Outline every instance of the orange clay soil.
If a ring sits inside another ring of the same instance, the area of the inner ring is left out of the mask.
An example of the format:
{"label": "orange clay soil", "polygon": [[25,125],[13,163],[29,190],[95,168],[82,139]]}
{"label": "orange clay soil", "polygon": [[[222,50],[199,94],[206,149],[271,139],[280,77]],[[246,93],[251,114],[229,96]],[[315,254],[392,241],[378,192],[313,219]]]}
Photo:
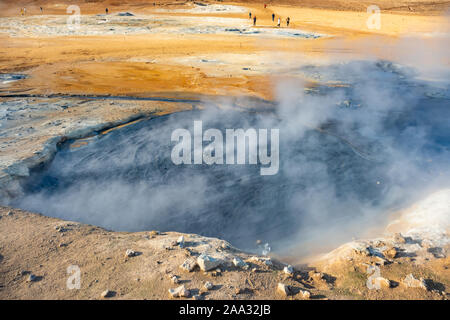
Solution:
{"label": "orange clay soil", "polygon": [[[369,30],[365,24],[368,17],[367,12],[341,11],[325,9],[293,7],[294,1],[286,1],[280,6],[271,1],[266,9],[259,3],[244,4],[258,17],[257,28],[274,27],[271,17],[272,12],[281,17],[284,25],[286,16],[291,16],[291,28],[322,33],[333,37],[317,39],[267,38],[211,34],[199,35],[165,34],[39,37],[11,37],[0,33],[0,72],[25,72],[31,77],[11,86],[10,92],[24,92],[38,94],[60,93],[65,94],[95,94],[192,97],[198,95],[245,95],[273,99],[272,83],[284,73],[267,67],[263,72],[252,73],[246,72],[246,58],[253,54],[257,60],[259,54],[269,52],[286,53],[300,57],[306,61],[325,61],[343,57],[348,58],[374,55],[383,58],[390,58],[389,45],[395,45],[396,37],[403,34],[431,32],[447,28],[446,20],[440,16],[420,15],[407,12],[383,14],[381,30]],[[199,16],[198,14],[159,12],[158,9],[190,8],[181,1],[158,1],[156,6],[129,1],[117,7],[113,1],[80,3],[82,14],[103,13],[106,5],[112,13],[128,11],[138,14],[151,14],[181,16]],[[205,55],[209,57],[228,53],[236,54],[234,61],[235,67],[222,70],[215,65],[196,65],[182,60],[190,57],[194,59]],[[39,6],[43,5],[45,14],[65,14],[66,5],[76,3],[68,1],[63,5],[59,2],[26,1],[23,5],[27,7],[27,16],[40,15]],[[21,3],[5,1],[0,16],[19,16]],[[245,13],[210,13],[209,16],[245,19],[249,15]],[[136,57],[145,57],[148,61],[143,63],[132,60]],[[324,1],[323,8],[334,2]],[[337,4],[336,9],[343,9]],[[251,22],[246,19],[249,26]]]}

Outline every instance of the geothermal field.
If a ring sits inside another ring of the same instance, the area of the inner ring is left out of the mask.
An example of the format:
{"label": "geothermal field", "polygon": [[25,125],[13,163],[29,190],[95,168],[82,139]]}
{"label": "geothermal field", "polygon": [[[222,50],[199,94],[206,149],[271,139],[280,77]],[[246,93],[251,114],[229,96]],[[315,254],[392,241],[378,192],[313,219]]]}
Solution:
{"label": "geothermal field", "polygon": [[166,0],[147,2],[137,0],[115,1],[0,0],[0,300],[31,299],[324,300],[409,299],[448,300],[450,293],[450,10],[448,1],[363,0],[198,1]]}

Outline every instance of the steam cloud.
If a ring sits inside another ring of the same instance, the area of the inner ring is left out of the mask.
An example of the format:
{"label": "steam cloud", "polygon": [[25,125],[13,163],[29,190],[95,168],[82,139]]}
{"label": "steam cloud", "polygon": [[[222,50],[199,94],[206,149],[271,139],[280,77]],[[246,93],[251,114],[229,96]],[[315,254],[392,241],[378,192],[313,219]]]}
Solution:
{"label": "steam cloud", "polygon": [[[450,114],[448,73],[433,70],[434,82],[422,78],[424,67],[416,69],[385,61],[373,60],[322,66],[305,66],[300,70],[307,75],[342,82],[344,86],[319,88],[307,93],[301,81],[288,81],[277,85],[277,108],[273,114],[254,114],[218,110],[213,108],[164,116],[113,131],[80,148],[61,150],[48,169],[33,176],[26,185],[27,194],[13,205],[57,217],[99,225],[110,229],[131,231],[156,229],[199,233],[204,235],[222,237],[245,249],[253,249],[255,239],[267,241],[279,252],[286,253],[295,246],[300,254],[308,254],[312,247],[301,247],[302,243],[328,244],[358,236],[361,225],[373,225],[383,220],[386,212],[415,200],[438,188],[448,187],[449,176]],[[170,159],[172,130],[179,128],[192,129],[193,120],[202,120],[205,128],[280,128],[280,172],[275,176],[260,176],[258,166],[196,165],[175,166]]]}

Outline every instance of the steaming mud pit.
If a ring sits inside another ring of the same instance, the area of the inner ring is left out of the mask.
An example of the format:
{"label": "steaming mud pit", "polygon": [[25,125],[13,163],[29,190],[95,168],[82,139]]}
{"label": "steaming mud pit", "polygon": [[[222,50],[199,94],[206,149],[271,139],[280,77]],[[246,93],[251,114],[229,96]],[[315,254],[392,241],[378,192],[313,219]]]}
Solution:
{"label": "steaming mud pit", "polygon": [[[80,29],[67,28],[67,3],[43,1],[35,5],[3,0],[0,12],[0,205],[0,231],[0,298],[65,298],[96,299],[108,288],[119,298],[165,299],[176,285],[170,280],[175,273],[191,292],[207,299],[303,299],[298,290],[309,290],[312,299],[447,299],[450,284],[449,259],[449,154],[448,20],[441,12],[449,3],[441,1],[409,3],[389,0],[376,2],[318,1],[271,3],[266,9],[259,3],[197,5],[163,0],[154,5],[103,1],[81,3]],[[260,176],[259,166],[185,165],[175,166],[170,159],[172,129],[191,128],[194,120],[203,120],[204,131],[209,128],[280,128],[280,171],[274,176]],[[186,272],[179,268],[187,258],[195,259],[204,252],[225,260],[220,273]],[[67,266],[75,264],[83,270],[82,290],[66,290]],[[389,287],[371,291],[367,286],[368,265],[378,266]],[[367,5],[378,4],[382,11],[382,29],[367,29]],[[243,249],[259,253],[273,249],[267,256],[257,258],[231,247],[224,240],[163,231],[176,230],[220,237]],[[277,288],[279,281],[293,287],[293,296],[280,295]],[[296,267],[293,275],[287,278],[277,258]],[[234,268],[232,261],[236,256],[247,262],[249,269]],[[411,273],[422,285],[413,289],[404,281]],[[309,253],[325,252],[347,243],[316,261]],[[387,213],[411,203],[418,204],[393,216]],[[205,280],[213,282],[217,289],[201,293]],[[183,234],[187,247],[172,245]],[[115,230],[132,232],[109,231],[77,222],[85,222]],[[248,17],[249,10],[258,17],[256,27]],[[271,18],[272,13],[281,17],[281,29]],[[123,258],[129,248],[141,255]],[[30,272],[37,277],[34,282],[25,282]],[[21,6],[27,6],[27,14],[19,16]],[[287,16],[292,20],[288,29],[284,23]]]}
{"label": "steaming mud pit", "polygon": [[[406,203],[423,191],[435,187],[428,180],[441,174],[444,180],[448,173],[449,129],[448,88],[414,78],[409,69],[383,61],[373,61],[323,67],[305,67],[299,71],[346,82],[344,87],[322,87],[305,94],[291,87],[294,103],[279,102],[271,111],[260,113],[216,109],[212,105],[201,111],[187,111],[145,120],[85,139],[68,141],[62,145],[52,162],[45,167],[36,169],[23,184],[25,195],[13,201],[13,206],[55,217],[87,223],[119,231],[141,231],[153,229],[192,233],[224,239],[241,248],[255,251],[255,241],[261,240],[280,253],[291,250],[293,245],[310,241],[323,245],[331,244],[328,239],[336,239],[335,231],[339,230],[340,240],[349,240],[348,235],[358,235],[357,228],[362,224],[371,225],[386,218],[384,213]],[[260,176],[260,165],[174,165],[171,159],[172,148],[171,135],[175,129],[185,128],[193,132],[193,122],[203,120],[203,129],[216,128],[225,134],[225,129],[280,128],[280,166],[278,174],[271,176]],[[383,94],[382,109],[377,96],[372,96],[371,89]],[[317,109],[310,114],[298,112],[312,107]],[[362,79],[367,73],[373,76],[368,83]],[[302,254],[307,254],[313,247],[299,249]],[[343,229],[350,233],[344,236]],[[316,122],[318,127],[309,125]]]}

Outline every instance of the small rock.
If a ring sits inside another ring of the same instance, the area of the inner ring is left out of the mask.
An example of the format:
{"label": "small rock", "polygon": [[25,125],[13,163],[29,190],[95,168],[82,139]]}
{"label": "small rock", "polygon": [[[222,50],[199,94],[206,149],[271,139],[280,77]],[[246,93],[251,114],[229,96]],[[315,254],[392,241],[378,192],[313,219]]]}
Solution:
{"label": "small rock", "polygon": [[56,226],[55,229],[56,230],[61,233],[63,233],[67,231],[68,230],[63,227],[65,226]]}
{"label": "small rock", "polygon": [[112,297],[114,296],[114,292],[110,290],[106,289],[108,290],[106,290],[101,293],[101,297],[103,298],[107,298]]}
{"label": "small rock", "polygon": [[195,295],[191,298],[194,300],[201,300],[202,298],[202,296],[200,295]]}
{"label": "small rock", "polygon": [[170,277],[171,282],[174,284],[178,284],[179,282],[179,277],[175,275],[174,275]]}
{"label": "small rock", "polygon": [[404,236],[400,233],[396,233],[394,236],[394,241],[397,243],[403,244],[406,243],[406,240]]}
{"label": "small rock", "polygon": [[193,250],[192,252],[189,248],[185,248],[184,250],[186,258],[187,257],[194,255],[193,254]]}
{"label": "small rock", "polygon": [[226,242],[222,242],[221,244],[221,248],[225,250],[229,250],[230,249],[230,245]]}
{"label": "small rock", "polygon": [[283,272],[288,275],[292,275],[294,274],[294,270],[292,266],[291,265],[287,265],[289,266],[284,267]]}
{"label": "small rock", "polygon": [[186,289],[184,285],[181,286],[174,289],[169,289],[169,295],[174,298],[181,297],[189,297],[190,295],[190,291],[187,289]]}
{"label": "small rock", "polygon": [[262,263],[268,266],[272,266],[273,264],[270,258],[266,257],[260,257],[254,256],[250,258],[250,261],[255,262]]}
{"label": "small rock", "polygon": [[434,257],[438,259],[441,258],[446,258],[446,255],[444,249],[440,247],[431,247],[427,249],[427,252],[432,253]]}
{"label": "small rock", "polygon": [[34,274],[30,273],[27,278],[27,282],[34,282],[37,278]]}
{"label": "small rock", "polygon": [[372,241],[372,245],[379,248],[379,247],[383,247],[387,245],[386,244],[385,241],[381,240],[377,239],[379,240],[376,240]]}
{"label": "small rock", "polygon": [[371,246],[370,246],[366,248],[367,252],[368,250],[369,256],[377,257],[381,257],[383,258],[384,256],[381,251],[377,248],[375,248]]}
{"label": "small rock", "polygon": [[244,269],[248,268],[248,264],[243,261],[243,260],[238,257],[234,257],[233,260],[233,265],[239,268],[244,268]]}
{"label": "small rock", "polygon": [[378,277],[377,280],[378,278],[378,284],[379,282],[381,286],[385,288],[390,288],[391,286],[391,281],[387,279],[382,277]]}
{"label": "small rock", "polygon": [[204,284],[204,288],[209,291],[209,290],[213,289],[214,285],[210,282],[209,281]]}
{"label": "small rock", "polygon": [[237,288],[235,289],[235,293],[236,295],[245,294],[251,294],[252,292],[252,290],[248,288]]}
{"label": "small rock", "polygon": [[383,251],[384,256],[390,259],[393,259],[397,257],[398,252],[397,248],[393,247],[389,248],[387,250]]}
{"label": "small rock", "polygon": [[432,241],[428,239],[423,239],[420,244],[421,247],[427,249],[434,247],[434,245],[433,241]]}
{"label": "small rock", "polygon": [[180,268],[184,270],[184,271],[191,272],[194,270],[197,265],[197,264],[194,260],[190,259],[188,259],[184,261],[182,265],[180,265]]}
{"label": "small rock", "polygon": [[292,294],[292,292],[290,286],[286,285],[282,283],[278,283],[277,289],[277,293],[278,292],[284,296],[288,296]]}
{"label": "small rock", "polygon": [[205,254],[201,254],[197,259],[197,263],[200,267],[202,271],[208,271],[213,269],[221,265],[224,262],[221,260],[217,259]]}
{"label": "small rock", "polygon": [[222,272],[221,274],[221,269],[217,269],[211,272],[211,276],[216,277],[221,276]]}
{"label": "small rock", "polygon": [[369,256],[371,254],[369,250],[366,248],[355,248],[354,251],[355,254],[361,256]]}
{"label": "small rock", "polygon": [[369,284],[371,283],[374,289],[389,288],[391,287],[391,282],[387,279],[380,276],[381,277],[370,278],[370,283],[367,284]]}
{"label": "small rock", "polygon": [[135,15],[129,12],[121,12],[116,15],[118,16],[133,16]]}
{"label": "small rock", "polygon": [[323,280],[323,274],[321,272],[311,271],[309,272],[308,273],[309,277],[313,279],[314,281],[318,281]]}
{"label": "small rock", "polygon": [[303,299],[309,299],[311,295],[310,292],[309,292],[305,290],[300,290],[298,294],[299,297]]}
{"label": "small rock", "polygon": [[389,261],[387,259],[379,257],[375,257],[375,263],[378,265],[384,265],[389,264]]}
{"label": "small rock", "polygon": [[177,240],[177,244],[181,247],[179,248],[184,248],[185,244],[184,236],[180,236]]}
{"label": "small rock", "polygon": [[417,279],[411,274],[409,274],[403,279],[402,283],[406,286],[412,288],[418,288],[427,289],[425,281],[423,278]]}
{"label": "small rock", "polygon": [[9,211],[7,214],[7,216],[11,216],[15,213],[13,211]]}
{"label": "small rock", "polygon": [[132,257],[136,256],[136,252],[130,249],[127,249],[125,254],[127,258],[128,257]]}

